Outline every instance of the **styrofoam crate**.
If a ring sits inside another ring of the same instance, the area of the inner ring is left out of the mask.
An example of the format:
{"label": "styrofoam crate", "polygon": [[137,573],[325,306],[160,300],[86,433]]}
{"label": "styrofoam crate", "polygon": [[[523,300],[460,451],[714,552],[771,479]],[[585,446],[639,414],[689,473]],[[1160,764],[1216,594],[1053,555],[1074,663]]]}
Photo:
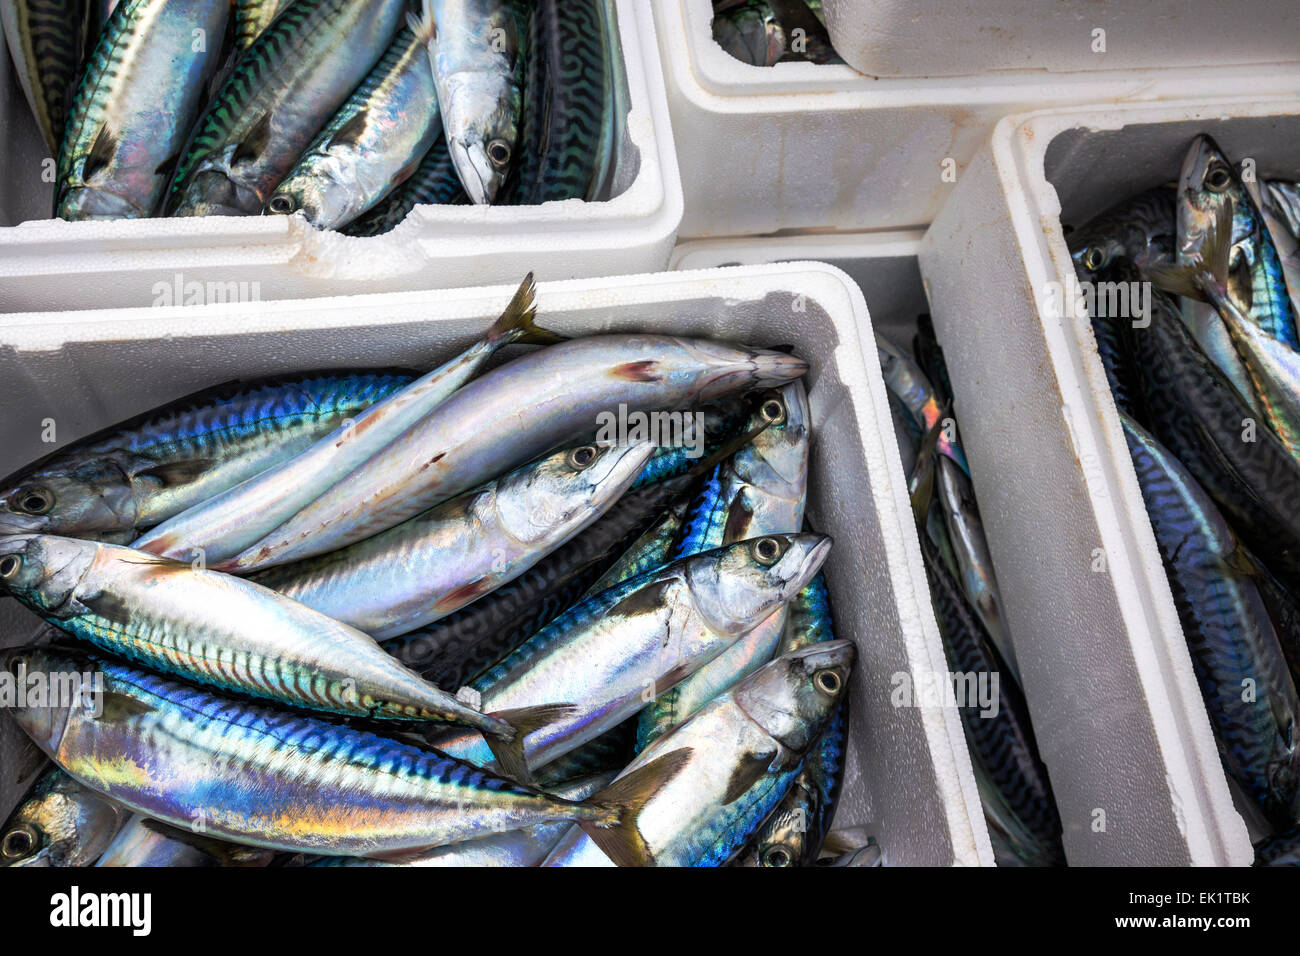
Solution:
{"label": "styrofoam crate", "polygon": [[7,62],[0,75],[0,219],[0,233],[0,312],[141,306],[189,299],[211,303],[251,297],[270,299],[463,286],[512,280],[530,268],[541,278],[561,279],[659,270],[666,264],[682,214],[681,189],[651,10],[638,0],[616,0],[630,108],[620,142],[615,198],[607,202],[564,201],[529,207],[419,206],[395,230],[381,237],[356,238],[314,229],[299,216],[223,217],[68,223],[49,219],[54,186],[42,181],[44,147]]}
{"label": "styrofoam crate", "polygon": [[919,4],[912,0],[824,0],[825,19],[835,48],[845,61],[869,76],[949,76],[1003,70],[1075,71],[1297,62],[1300,57],[1300,7],[1285,0],[1239,0],[1230,6],[1194,0],[1039,0],[991,0],[962,4]]}
{"label": "styrofoam crate", "polygon": [[[861,335],[870,335],[870,320],[860,292],[845,275],[824,264],[807,264],[543,283],[538,290],[539,315],[546,326],[571,334],[640,330],[791,345],[812,364],[807,380],[813,419],[809,513],[812,525],[836,538],[826,569],[838,635],[858,644],[846,779],[835,825],[876,835],[889,865],[989,864],[991,855],[962,731],[954,711],[937,706],[894,708],[890,702],[893,675],[906,673],[921,681],[947,671],[910,523],[905,485],[879,368],[864,362]],[[50,450],[40,440],[43,419],[54,418],[60,439],[67,441],[205,385],[243,377],[330,366],[431,365],[473,342],[514,290],[500,287],[184,308],[156,308],[0,316],[0,472],[6,472]],[[0,644],[17,642],[30,627],[30,615],[0,601]],[[8,717],[0,715],[0,736],[17,733]]]}
{"label": "styrofoam crate", "polygon": [[[973,156],[1001,117],[1034,109],[1102,102],[1146,101],[1235,94],[1295,91],[1300,80],[1297,66],[1216,65],[1181,69],[1115,69],[1052,73],[1046,71],[922,78],[870,78],[847,66],[790,62],[759,68],[734,59],[711,38],[712,0],[652,0],[685,197],[681,237],[699,238],[762,234],[792,229],[851,231],[917,228],[933,221]],[[1269,24],[1255,22],[1262,33]]]}
{"label": "styrofoam crate", "polygon": [[[963,433],[1001,582],[1030,700],[1054,699],[1054,711],[1036,724],[1045,754],[1073,754],[1069,789],[1106,814],[1107,830],[1074,843],[1073,852],[1100,861],[1121,855],[1133,863],[1250,864],[1250,832],[1232,800],[1120,424],[1087,319],[1065,319],[1049,292],[1074,276],[1061,221],[1076,225],[1139,190],[1175,179],[1189,143],[1198,132],[1211,133],[1232,158],[1255,158],[1258,175],[1300,177],[1300,98],[1250,98],[1040,112],[1003,119],[921,244],[921,265],[938,335],[944,344],[962,417]],[[1175,827],[1185,842],[1185,853],[1175,854],[1155,837]],[[1099,553],[1108,571],[1093,571]]]}

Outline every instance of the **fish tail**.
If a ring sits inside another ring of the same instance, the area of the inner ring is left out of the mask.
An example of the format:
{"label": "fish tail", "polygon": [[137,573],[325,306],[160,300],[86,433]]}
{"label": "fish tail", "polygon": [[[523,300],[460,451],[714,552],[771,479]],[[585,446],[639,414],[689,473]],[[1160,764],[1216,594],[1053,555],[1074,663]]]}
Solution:
{"label": "fish tail", "polygon": [[407,10],[406,19],[408,27],[416,37],[417,41],[427,46],[432,42],[436,34],[436,24],[432,7],[432,0],[420,0],[418,14],[412,10]]}
{"label": "fish tail", "polygon": [[515,342],[524,342],[532,344],[550,344],[563,341],[565,337],[534,325],[537,311],[534,276],[531,271],[524,279],[500,318],[490,328],[486,337],[489,344],[507,344]]}
{"label": "fish tail", "polygon": [[1189,257],[1189,261],[1181,265],[1153,265],[1146,267],[1145,272],[1155,285],[1167,292],[1210,303],[1221,309],[1228,298],[1226,290],[1230,267],[1232,203],[1227,201],[1217,209],[1214,217],[1207,225],[1201,251]]}
{"label": "fish tail", "polygon": [[637,825],[639,815],[651,798],[682,771],[691,758],[692,748],[677,749],[614,781],[610,786],[591,797],[584,805],[595,811],[594,818],[578,820],[578,825],[617,866],[648,866],[654,864],[654,858]]}
{"label": "fish tail", "polygon": [[485,715],[490,719],[508,729],[499,735],[486,732],[484,738],[504,775],[527,785],[531,785],[531,774],[524,751],[525,738],[533,731],[556,722],[570,715],[576,709],[570,704],[550,704],[540,706],[499,711]]}

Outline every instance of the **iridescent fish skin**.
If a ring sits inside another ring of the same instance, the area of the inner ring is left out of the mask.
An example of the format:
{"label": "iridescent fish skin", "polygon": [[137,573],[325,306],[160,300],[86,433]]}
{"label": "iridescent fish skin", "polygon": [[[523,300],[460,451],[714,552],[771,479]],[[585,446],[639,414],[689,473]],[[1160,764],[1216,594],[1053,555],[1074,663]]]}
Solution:
{"label": "iridescent fish skin", "polygon": [[259,214],[272,192],[321,129],[366,76],[391,43],[407,10],[407,0],[299,0],[288,7],[237,61],[233,71],[196,122],[195,131],[170,187],[165,210],[172,216]]}
{"label": "iridescent fish skin", "polygon": [[428,52],[434,28],[432,20],[411,19],[376,67],[328,123],[267,201],[265,212],[285,216],[301,212],[310,223],[321,229],[340,229],[377,204],[413,173],[442,131]]}
{"label": "iridescent fish skin", "polygon": [[502,720],[478,713],[423,680],[385,653],[369,636],[249,581],[113,545],[47,535],[0,539],[0,587],[57,627],[106,650],[186,679],[291,705],[338,715],[411,720],[457,720],[509,741],[515,729]]}
{"label": "iridescent fish skin", "polygon": [[340,230],[345,235],[364,238],[386,234],[405,220],[412,209],[418,205],[451,205],[468,203],[455,170],[450,151],[445,138],[439,137],[411,176],[371,209]]}
{"label": "iridescent fish skin", "polygon": [[184,830],[148,819],[138,814],[133,815],[95,864],[96,868],[221,867],[267,867],[275,856],[273,851],[216,840],[195,832],[192,827]]}
{"label": "iridescent fish skin", "polygon": [[58,156],[70,107],[69,93],[77,77],[86,27],[84,5],[78,0],[0,0],[0,21],[19,82],[35,118],[50,157]]}
{"label": "iridescent fish skin", "polygon": [[[1142,492],[1169,579],[1195,671],[1227,770],[1276,828],[1287,828],[1300,820],[1300,743],[1296,736],[1300,700],[1268,612],[1234,534],[1213,503],[1186,470],[1142,428],[1125,418],[1122,422]],[[1241,692],[1248,680],[1255,693],[1249,699]]]}
{"label": "iridescent fish skin", "polygon": [[200,554],[208,565],[216,569],[311,502],[433,410],[478,373],[503,347],[519,341],[544,342],[559,338],[537,328],[532,322],[536,311],[535,288],[531,274],[525,278],[501,316],[478,341],[452,359],[340,425],[305,450],[167,520],[135,541],[133,547],[162,556],[188,561]]}
{"label": "iridescent fish skin", "polygon": [[429,415],[295,516],[231,563],[231,570],[249,571],[327,552],[378,533],[588,431],[602,413],[613,415],[624,404],[630,412],[696,405],[749,388],[777,385],[798,378],[808,369],[805,361],[779,352],[749,349],[706,340],[643,335],[595,335],[540,349],[493,369],[465,386]]}
{"label": "iridescent fish skin", "polygon": [[11,816],[0,835],[0,867],[89,867],[104,852],[117,832],[126,822],[128,814],[116,804],[84,786],[57,768],[51,768],[37,782],[28,795]]}
{"label": "iridescent fish skin", "polygon": [[1202,253],[1204,244],[1220,215],[1232,222],[1232,242],[1229,263],[1228,292],[1239,308],[1268,334],[1294,348],[1300,347],[1296,326],[1296,318],[1286,287],[1281,264],[1260,213],[1251,199],[1236,171],[1211,137],[1201,134],[1193,143],[1184,162],[1180,180],[1178,216],[1180,262]]}
{"label": "iridescent fish skin", "polygon": [[237,51],[246,51],[266,30],[280,13],[292,4],[293,0],[235,0],[235,42]]}
{"label": "iridescent fish skin", "polygon": [[373,537],[320,557],[263,571],[253,580],[290,598],[383,640],[438,621],[527,571],[548,554],[582,532],[624,494],[655,449],[648,441],[617,445],[586,445],[561,451],[512,472]]}
{"label": "iridescent fish skin", "polygon": [[108,22],[87,65],[75,97],[59,157],[56,216],[66,220],[146,218],[155,214],[199,109],[202,93],[220,63],[230,0],[124,0]]}
{"label": "iridescent fish skin", "polygon": [[[937,393],[920,368],[911,357],[878,333],[876,339],[878,356],[887,387],[896,395],[921,425],[922,434],[927,434],[934,430],[943,412]],[[960,444],[942,427],[939,431],[938,449],[960,466],[969,475],[969,467]]]}
{"label": "iridescent fish skin", "polygon": [[432,64],[445,137],[462,184],[473,204],[492,204],[501,190],[513,162],[518,140],[523,93],[522,61],[518,19],[509,0],[431,0],[438,32],[431,47]]}
{"label": "iridescent fish skin", "polygon": [[1295,826],[1261,841],[1255,845],[1255,866],[1300,866],[1300,826]]}
{"label": "iridescent fish skin", "polygon": [[634,828],[621,827],[596,836],[609,859],[604,859],[592,838],[571,829],[543,866],[611,865],[722,866],[730,862],[783,800],[799,774],[801,762],[846,694],[856,650],[850,641],[835,641],[812,646],[775,659],[699,711],[694,717],[651,745],[624,771],[628,775],[674,752],[690,754],[686,766],[647,803],[636,817]]}
{"label": "iridescent fish skin", "polygon": [[[724,462],[706,482],[671,557],[678,558],[770,534],[791,534],[802,530],[806,499],[811,421],[804,384],[796,381],[766,396],[750,422],[751,428],[768,425],[754,441]],[[785,629],[785,604],[721,655],[660,696],[642,712],[638,726],[638,750],[683,721],[715,697],[771,659]]]}
{"label": "iridescent fish skin", "polygon": [[[353,857],[330,857],[311,865],[317,867],[531,867],[539,865],[569,829],[568,822],[556,822],[507,831],[432,849],[397,862]],[[548,790],[564,800],[579,801],[587,799],[610,783],[617,774],[612,771],[586,777]]]}
{"label": "iridescent fish skin", "polygon": [[512,829],[566,820],[616,826],[624,811],[606,804],[576,804],[532,791],[463,763],[371,733],[210,693],[125,664],[31,647],[3,657],[12,673],[21,659],[29,671],[90,673],[104,686],[104,711],[97,720],[84,706],[17,709],[12,713],[22,728],[60,768],[89,787],[140,814],[185,829],[201,819],[208,836],[269,849],[325,855],[372,856],[424,849]]}
{"label": "iridescent fish skin", "polygon": [[81,439],[0,481],[0,534],[47,533],[130,541],[140,532],[300,452],[346,420],[410,382],[415,376],[397,371],[316,372],[228,384],[198,392]]}
{"label": "iridescent fish skin", "polygon": [[809,821],[818,814],[819,794],[805,770],[796,777],[785,797],[752,838],[748,846],[734,862],[737,866],[779,868],[808,866],[816,861],[817,851],[814,847],[815,840],[809,828]]}
{"label": "iridescent fish skin", "polygon": [[1300,227],[1296,218],[1300,206],[1290,204],[1285,183],[1265,182],[1253,178],[1243,183],[1250,198],[1260,213],[1282,269],[1284,283],[1290,299],[1293,314],[1300,315]]}
{"label": "iridescent fish skin", "polygon": [[1177,253],[1176,224],[1176,190],[1170,186],[1159,186],[1119,203],[1095,217],[1067,236],[1067,244],[1080,281],[1100,281],[1107,270],[1121,260],[1127,260],[1142,270],[1153,264],[1173,264]]}
{"label": "iridescent fish skin", "polygon": [[[784,604],[815,575],[830,551],[830,539],[817,534],[768,536],[693,556],[629,581],[571,609],[472,684],[487,710],[567,704],[557,719],[524,737],[523,750],[530,767],[540,767],[606,732],[637,712],[652,693],[658,694],[708,662]],[[493,756],[470,734],[439,733],[428,741],[442,752],[479,764],[486,764]]]}

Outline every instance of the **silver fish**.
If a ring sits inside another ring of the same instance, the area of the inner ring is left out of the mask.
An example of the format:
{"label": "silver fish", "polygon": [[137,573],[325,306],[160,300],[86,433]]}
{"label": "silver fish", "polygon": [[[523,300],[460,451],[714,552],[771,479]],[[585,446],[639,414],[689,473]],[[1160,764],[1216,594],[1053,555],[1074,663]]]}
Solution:
{"label": "silver fish", "polygon": [[217,867],[264,867],[270,864],[275,855],[273,851],[216,840],[190,829],[183,830],[133,813],[130,819],[95,864],[96,868]]}
{"label": "silver fish", "polygon": [[801,761],[846,693],[856,650],[850,641],[831,641],[776,658],[706,706],[690,720],[656,742],[627,767],[625,775],[656,764],[672,753],[686,754],[685,766],[636,815],[619,826],[590,836],[571,829],[543,866],[651,865],[656,866],[720,866],[730,862],[784,798],[799,772]]}
{"label": "silver fish", "polygon": [[803,360],[777,352],[742,348],[712,341],[642,334],[591,336],[540,349],[490,371],[469,384],[311,504],[228,564],[228,569],[246,572],[331,551],[386,529],[580,435],[599,424],[601,414],[614,416],[622,405],[630,411],[690,406],[748,388],[780,385],[800,377],[808,367]]}
{"label": "silver fish", "polygon": [[509,0],[432,0],[437,30],[430,54],[445,134],[458,173],[467,195],[475,204],[490,204],[495,200],[509,172],[518,143],[520,115],[523,97],[521,49],[518,20]]}
{"label": "silver fish", "polygon": [[[480,693],[485,709],[552,706],[559,712],[556,721],[534,728],[522,742],[529,766],[535,769],[601,735],[638,711],[642,706],[713,658],[788,601],[816,574],[830,552],[831,539],[815,534],[767,536],[696,555],[631,580],[568,611],[469,686]],[[441,733],[428,739],[440,752],[486,766],[493,754],[470,734]]]}
{"label": "silver fish", "polygon": [[328,490],[340,476],[348,474],[433,410],[483,369],[487,362],[504,346],[520,341],[547,342],[557,338],[532,324],[536,313],[535,288],[531,274],[526,277],[504,312],[483,338],[455,358],[341,424],[295,456],[209,498],[156,526],[134,542],[133,547],[162,556],[188,561],[200,555],[207,564],[216,569]]}
{"label": "silver fish", "polygon": [[88,867],[105,851],[119,829],[125,824],[128,814],[121,807],[78,782],[58,768],[52,768],[43,775],[6,824],[0,839],[0,866],[29,867]]}
{"label": "silver fish", "polygon": [[445,617],[520,575],[594,522],[625,493],[655,451],[655,445],[644,441],[619,445],[588,445],[560,451],[446,502],[383,533],[318,558],[273,568],[254,577],[259,583],[381,640],[401,635]]}

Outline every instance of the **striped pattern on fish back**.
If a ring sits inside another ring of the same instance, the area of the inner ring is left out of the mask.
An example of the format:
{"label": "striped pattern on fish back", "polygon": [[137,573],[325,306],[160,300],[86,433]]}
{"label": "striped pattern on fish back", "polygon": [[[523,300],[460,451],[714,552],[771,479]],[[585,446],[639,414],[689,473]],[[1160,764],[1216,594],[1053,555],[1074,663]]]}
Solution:
{"label": "striped pattern on fish back", "polygon": [[249,49],[256,40],[271,24],[280,13],[291,4],[294,0],[237,0],[235,15],[235,32],[236,48],[241,51]]}
{"label": "striped pattern on fish back", "polygon": [[295,0],[272,24],[241,57],[219,93],[197,123],[194,137],[178,167],[170,189],[170,200],[174,201],[181,193],[195,169],[204,158],[227,147],[230,133],[242,122],[247,121],[256,101],[273,87],[272,80],[285,63],[301,53],[302,37],[317,30],[327,29],[329,21],[345,11],[352,0]]}
{"label": "striped pattern on fish back", "polygon": [[510,782],[450,758],[365,731],[235,698],[217,696],[201,689],[118,662],[101,663],[107,691],[122,693],[152,705],[157,719],[149,729],[163,740],[180,739],[211,752],[233,775],[244,765],[273,769],[290,753],[315,765],[322,780],[328,772],[350,769],[365,773],[403,778],[418,784],[442,785],[487,792],[516,791]]}
{"label": "striped pattern on fish back", "polygon": [[[969,702],[958,708],[974,760],[980,764],[1013,814],[1046,846],[1060,845],[1062,827],[1046,769],[1038,754],[1025,703],[1013,680],[999,680],[997,716],[984,717],[978,704]],[[981,622],[967,604],[957,582],[951,577],[934,543],[924,531],[919,536],[932,595],[949,664],[953,671],[964,675],[1005,674],[1005,670]]]}
{"label": "striped pattern on fish back", "polygon": [[[226,647],[202,630],[182,627],[167,618],[132,613],[127,609],[124,614],[110,617],[92,613],[52,622],[72,635],[109,651],[163,672],[194,679],[223,690],[282,701],[288,699],[303,702],[304,706],[336,712],[353,710],[358,702],[342,681],[331,681],[312,669],[297,667],[282,660],[251,654],[241,649]],[[188,566],[181,566],[180,573],[189,573]]]}
{"label": "striped pattern on fish back", "polygon": [[700,867],[721,867],[733,859],[750,841],[764,822],[784,799],[801,771],[801,766],[781,773],[768,772],[731,804],[718,808],[709,825],[696,830],[687,838],[685,858],[673,861],[679,864]]}
{"label": "striped pattern on fish back", "polygon": [[543,44],[544,67],[548,72],[550,117],[536,178],[528,200],[534,203],[584,197],[593,175],[604,120],[605,66],[603,44],[603,26],[595,0],[545,0],[538,5],[533,17],[539,22]]}
{"label": "striped pattern on fish back", "polygon": [[38,121],[43,136],[56,154],[65,128],[70,107],[68,100],[81,58],[84,26],[84,9],[76,0],[14,0],[12,8],[17,36],[9,38],[17,42],[21,48],[13,51],[16,69],[25,67],[34,73],[24,79],[33,85],[32,93],[37,105]]}
{"label": "striped pattern on fish back", "polygon": [[119,4],[107,23],[83,71],[77,92],[72,103],[58,163],[58,177],[61,184],[69,174],[74,156],[73,146],[84,140],[91,140],[106,121],[108,100],[115,89],[124,70],[131,37],[136,36],[152,4],[157,4],[161,0],[129,0]]}
{"label": "striped pattern on fish back", "polygon": [[88,453],[124,449],[141,456],[159,458],[191,450],[207,451],[229,445],[242,445],[249,437],[263,436],[268,442],[304,426],[313,431],[331,429],[348,416],[358,413],[410,383],[415,375],[394,371],[356,373],[313,373],[300,377],[274,378],[251,384],[239,382],[211,389],[107,430],[100,439],[95,436],[69,449]]}

